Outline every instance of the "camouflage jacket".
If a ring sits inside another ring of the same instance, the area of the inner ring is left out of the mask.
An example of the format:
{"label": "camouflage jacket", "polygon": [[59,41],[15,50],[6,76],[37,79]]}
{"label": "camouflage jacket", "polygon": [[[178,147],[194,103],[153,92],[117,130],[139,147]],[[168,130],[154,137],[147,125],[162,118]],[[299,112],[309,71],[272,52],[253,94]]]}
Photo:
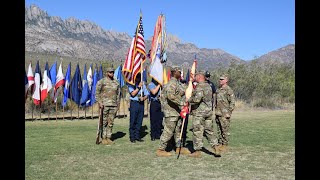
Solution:
{"label": "camouflage jacket", "polygon": [[161,103],[161,107],[165,117],[176,116],[180,116],[181,107],[184,105],[185,101],[185,91],[186,87],[182,85],[180,81],[172,77],[166,85],[165,84],[161,93],[160,99]]}
{"label": "camouflage jacket", "polygon": [[116,79],[112,80],[107,77],[105,77],[97,82],[96,89],[96,93],[95,95],[96,101],[105,106],[118,106],[118,94],[120,89],[118,81]]}
{"label": "camouflage jacket", "polygon": [[216,101],[215,114],[220,116],[224,116],[227,114],[231,115],[232,111],[234,110],[235,104],[235,98],[233,90],[228,86],[224,87],[219,87],[216,92]]}
{"label": "camouflage jacket", "polygon": [[191,110],[190,114],[196,116],[212,116],[213,113],[212,108],[212,89],[210,85],[206,82],[199,82],[194,90],[192,91],[192,95],[188,101],[189,102],[191,106]]}

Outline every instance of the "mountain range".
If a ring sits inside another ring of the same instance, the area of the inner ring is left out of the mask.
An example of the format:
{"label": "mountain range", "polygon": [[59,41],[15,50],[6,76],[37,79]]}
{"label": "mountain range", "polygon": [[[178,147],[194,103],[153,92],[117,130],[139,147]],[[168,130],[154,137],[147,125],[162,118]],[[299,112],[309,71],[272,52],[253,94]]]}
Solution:
{"label": "mountain range", "polygon": [[[45,11],[33,4],[29,7],[25,7],[25,47],[27,52],[42,53],[51,53],[58,50],[61,56],[65,56],[98,61],[102,60],[117,61],[124,62],[132,39],[132,37],[126,33],[105,30],[98,25],[88,20],[79,20],[73,17],[68,18],[64,20],[57,16],[51,16]],[[195,45],[191,43],[182,43],[178,37],[168,32],[167,37],[168,46],[167,53],[168,60],[166,65],[180,65],[183,67],[191,67],[195,54],[198,61],[198,67],[208,70],[220,65],[227,66],[232,62],[239,63],[247,63],[256,62],[260,64],[269,63],[287,63],[295,61],[295,44],[290,44],[281,48],[274,50],[253,60],[245,61],[236,56],[219,49],[199,48]],[[146,51],[151,48],[151,38],[145,39]]]}

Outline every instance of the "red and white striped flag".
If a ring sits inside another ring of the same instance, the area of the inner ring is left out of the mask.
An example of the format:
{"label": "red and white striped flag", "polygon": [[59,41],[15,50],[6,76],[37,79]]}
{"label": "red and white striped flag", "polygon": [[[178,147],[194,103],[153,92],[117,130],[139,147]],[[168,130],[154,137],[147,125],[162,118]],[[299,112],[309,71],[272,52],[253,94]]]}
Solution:
{"label": "red and white striped flag", "polygon": [[41,104],[41,100],[39,99],[41,99],[40,92],[41,92],[40,88],[42,79],[41,75],[41,71],[39,65],[39,61],[37,61],[34,77],[34,89],[32,97],[35,105],[39,105]]}
{"label": "red and white striped flag", "polygon": [[54,89],[54,102],[58,101],[57,100],[58,93],[57,89],[65,84],[65,80],[64,77],[62,70],[62,61],[60,64],[56,78],[56,81]]}
{"label": "red and white striped flag", "polygon": [[34,82],[35,84],[33,72],[32,73],[31,61],[28,68],[27,78],[28,80],[28,90],[31,86],[31,91],[32,93],[32,89]]}
{"label": "red and white striped flag", "polygon": [[40,95],[41,103],[44,101],[47,96],[49,92],[52,88],[52,83],[49,77],[49,71],[48,62],[46,62],[45,70],[44,71],[43,76],[42,83],[40,87],[41,93]]}
{"label": "red and white striped flag", "polygon": [[192,65],[190,73],[190,76],[187,89],[186,90],[185,97],[186,95],[186,100],[187,100],[191,97],[192,93],[193,88],[194,90],[193,82],[195,77],[195,73],[197,64],[197,60],[195,59]]}
{"label": "red and white striped flag", "polygon": [[142,15],[140,12],[140,16],[135,35],[132,40],[126,59],[123,66],[122,71],[124,76],[124,80],[128,83],[134,85],[136,76],[140,71],[141,66],[144,62],[146,58],[145,45],[143,28],[142,21]]}

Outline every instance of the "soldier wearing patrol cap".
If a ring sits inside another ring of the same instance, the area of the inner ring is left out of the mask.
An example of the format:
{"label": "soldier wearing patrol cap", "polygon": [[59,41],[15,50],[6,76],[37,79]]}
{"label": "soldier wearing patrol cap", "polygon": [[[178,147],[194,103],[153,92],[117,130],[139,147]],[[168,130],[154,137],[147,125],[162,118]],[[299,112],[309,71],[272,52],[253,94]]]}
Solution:
{"label": "soldier wearing patrol cap", "polygon": [[164,85],[161,96],[160,97],[161,105],[164,115],[164,119],[163,124],[164,128],[162,133],[160,137],[160,141],[158,149],[156,151],[156,155],[160,157],[167,157],[173,155],[165,150],[168,144],[169,140],[173,137],[176,144],[176,153],[186,154],[190,154],[190,152],[187,148],[183,147],[180,148],[180,144],[179,137],[181,129],[182,122],[182,118],[180,116],[181,107],[185,106],[185,94],[186,86],[183,86],[180,81],[181,73],[181,68],[177,66],[173,66],[171,69],[171,78],[168,83]]}
{"label": "soldier wearing patrol cap", "polygon": [[107,71],[107,74],[108,76],[108,72],[114,72],[115,70],[113,67],[109,67],[105,70]]}
{"label": "soldier wearing patrol cap", "polygon": [[99,105],[100,106],[98,107],[103,109],[103,137],[102,144],[110,145],[114,142],[111,139],[113,126],[115,117],[116,117],[116,113],[119,107],[118,106],[118,94],[120,90],[120,87],[118,82],[114,77],[114,71],[115,71],[113,67],[108,67],[106,70],[106,77],[103,78],[98,81],[96,87],[96,91],[95,98]]}
{"label": "soldier wearing patrol cap", "polygon": [[213,117],[212,105],[211,101],[212,95],[211,87],[205,80],[205,76],[206,72],[203,70],[199,70],[201,71],[196,72],[195,81],[196,79],[197,84],[196,88],[192,92],[192,94],[188,101],[190,103],[191,107],[190,115],[192,116],[193,140],[193,146],[196,151],[188,156],[197,158],[201,157],[201,150],[203,147],[203,140],[204,134],[207,139],[215,155],[220,155],[220,152],[218,148],[218,140],[214,132],[212,115]]}
{"label": "soldier wearing patrol cap", "polygon": [[229,78],[228,74],[223,74],[220,76],[219,83],[219,87],[216,92],[216,101],[215,112],[216,118],[215,118],[217,125],[218,136],[219,146],[220,151],[223,152],[227,151],[227,147],[229,142],[229,137],[230,133],[229,133],[232,110],[233,111],[235,107],[235,98],[233,90],[227,85]]}

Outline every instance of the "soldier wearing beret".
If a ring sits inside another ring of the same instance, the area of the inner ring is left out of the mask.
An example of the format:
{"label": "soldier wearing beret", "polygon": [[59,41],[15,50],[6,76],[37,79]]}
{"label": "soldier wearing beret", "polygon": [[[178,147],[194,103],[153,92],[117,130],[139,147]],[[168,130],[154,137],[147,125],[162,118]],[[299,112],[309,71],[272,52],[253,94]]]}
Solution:
{"label": "soldier wearing beret", "polygon": [[221,152],[226,152],[229,141],[229,137],[230,135],[229,131],[230,127],[231,115],[235,107],[235,98],[233,90],[228,86],[228,81],[229,79],[228,74],[224,74],[220,76],[219,83],[219,87],[216,92],[216,100],[215,113],[216,117],[215,119],[216,121],[218,134],[219,148]]}
{"label": "soldier wearing beret", "polygon": [[205,80],[205,71],[201,70],[196,73],[195,79],[197,83],[196,88],[192,92],[192,94],[188,101],[191,105],[191,110],[190,115],[192,115],[193,140],[193,146],[195,150],[189,157],[197,157],[195,158],[201,157],[201,151],[203,147],[203,140],[204,134],[207,139],[215,155],[220,155],[220,152],[218,148],[218,140],[214,132],[212,115],[213,117],[212,104],[211,100],[212,98],[212,94],[211,87]]}
{"label": "soldier wearing beret", "polygon": [[187,148],[183,147],[180,148],[180,144],[179,137],[181,130],[182,120],[180,116],[181,107],[185,104],[185,92],[186,86],[183,86],[180,81],[181,73],[181,68],[177,66],[173,66],[171,69],[171,78],[168,83],[164,85],[162,93],[160,98],[161,100],[161,105],[164,115],[164,119],[163,124],[164,128],[162,133],[160,137],[160,143],[158,148],[155,154],[160,157],[167,157],[173,155],[165,150],[168,144],[168,142],[173,136],[176,146],[176,150],[175,148],[176,153],[186,154],[190,154],[190,152]]}
{"label": "soldier wearing beret", "polygon": [[103,78],[98,81],[96,87],[96,92],[95,96],[97,103],[98,101],[99,108],[103,108],[103,137],[102,144],[110,145],[114,142],[111,139],[113,126],[115,117],[116,117],[116,113],[119,107],[118,106],[118,94],[120,89],[118,81],[114,78],[114,71],[115,71],[113,67],[110,67],[106,69],[106,77]]}

